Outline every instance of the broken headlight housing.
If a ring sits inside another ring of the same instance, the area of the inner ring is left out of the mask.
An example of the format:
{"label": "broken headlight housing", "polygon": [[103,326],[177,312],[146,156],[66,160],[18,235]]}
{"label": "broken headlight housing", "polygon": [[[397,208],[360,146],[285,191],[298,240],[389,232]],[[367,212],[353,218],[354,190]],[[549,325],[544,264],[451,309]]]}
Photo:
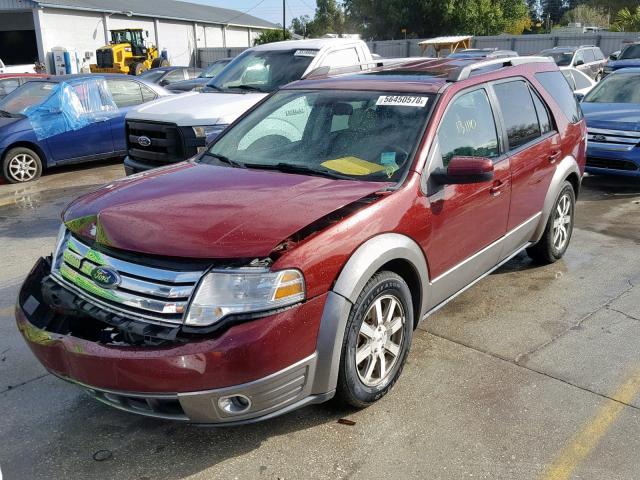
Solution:
{"label": "broken headlight housing", "polygon": [[292,269],[272,272],[266,269],[252,267],[234,270],[212,270],[203,277],[193,297],[185,322],[187,326],[203,327],[213,325],[229,315],[246,314],[265,312],[289,306],[305,300],[305,290],[304,277],[300,271]]}

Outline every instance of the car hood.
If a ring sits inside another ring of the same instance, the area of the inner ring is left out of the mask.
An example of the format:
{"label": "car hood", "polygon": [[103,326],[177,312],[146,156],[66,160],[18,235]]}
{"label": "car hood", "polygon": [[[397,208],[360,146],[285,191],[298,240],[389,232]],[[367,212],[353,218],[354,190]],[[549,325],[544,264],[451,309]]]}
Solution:
{"label": "car hood", "polygon": [[250,169],[242,169],[202,164],[184,163],[123,179],[81,197],[67,207],[62,216],[66,226],[78,236],[110,247],[129,251],[162,256],[206,259],[221,258],[265,258],[282,242],[303,228],[340,208],[387,187],[388,183],[328,179],[320,177]]}
{"label": "car hood", "polygon": [[640,131],[640,105],[636,104],[597,103],[591,102],[583,102],[581,104],[587,123],[588,127],[615,130]]}
{"label": "car hood", "polygon": [[[2,128],[7,127],[7,126],[16,124],[18,122],[22,121],[26,119],[25,117],[0,117],[0,128]],[[16,127],[19,125],[15,125]]]}
{"label": "car hood", "polygon": [[187,126],[229,124],[262,99],[268,94],[260,93],[206,93],[193,92],[167,97],[142,105],[131,111],[127,115],[127,119],[167,122],[175,123],[180,126]]}
{"label": "car hood", "polygon": [[636,59],[631,59],[621,60],[609,61],[606,66],[615,70],[625,68],[640,67],[640,58]]}

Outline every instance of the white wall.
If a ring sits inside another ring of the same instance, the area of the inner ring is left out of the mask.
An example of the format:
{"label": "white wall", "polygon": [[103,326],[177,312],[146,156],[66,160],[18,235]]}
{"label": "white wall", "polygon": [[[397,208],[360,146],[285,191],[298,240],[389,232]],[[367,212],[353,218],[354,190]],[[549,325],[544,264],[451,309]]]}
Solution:
{"label": "white wall", "polygon": [[161,49],[167,49],[171,64],[176,66],[183,65],[189,65],[192,60],[194,51],[194,31],[192,23],[180,22],[171,22],[161,19],[159,23],[159,36]]}
{"label": "white wall", "polygon": [[228,27],[226,31],[226,47],[249,47],[248,29],[244,27]]}
{"label": "white wall", "polygon": [[222,26],[214,26],[208,25],[205,27],[206,43],[206,48],[223,47],[223,39]]}

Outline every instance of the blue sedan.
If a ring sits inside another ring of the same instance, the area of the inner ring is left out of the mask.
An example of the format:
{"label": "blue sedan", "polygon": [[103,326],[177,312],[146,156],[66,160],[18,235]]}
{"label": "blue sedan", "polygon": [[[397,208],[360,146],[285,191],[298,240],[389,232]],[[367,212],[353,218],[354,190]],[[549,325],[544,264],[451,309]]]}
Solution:
{"label": "blue sedan", "polygon": [[585,96],[581,105],[587,122],[588,132],[587,162],[586,171],[593,174],[603,174],[640,177],[640,68],[617,70],[605,78]]}
{"label": "blue sedan", "polygon": [[85,74],[45,78],[27,82],[0,101],[0,158],[2,162],[2,176],[10,183],[28,182],[37,179],[45,168],[121,156],[126,155],[126,144],[124,120],[127,111],[136,106],[169,94],[164,88],[127,75],[89,75]]}

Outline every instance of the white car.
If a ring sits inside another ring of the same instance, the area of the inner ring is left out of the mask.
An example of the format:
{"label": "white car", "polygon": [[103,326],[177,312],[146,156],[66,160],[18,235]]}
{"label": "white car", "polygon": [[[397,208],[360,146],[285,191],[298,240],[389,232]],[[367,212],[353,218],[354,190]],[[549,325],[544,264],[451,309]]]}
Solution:
{"label": "white car", "polygon": [[[162,99],[136,108],[127,115],[127,133],[128,155],[125,159],[125,171],[130,174],[185,160],[195,155],[231,123],[260,101],[283,85],[298,80],[314,71],[338,71],[344,67],[375,62],[366,44],[359,40],[326,38],[277,42],[250,48],[234,59],[200,92],[191,92]],[[283,112],[282,122],[295,122],[297,116],[304,117],[310,110],[304,104],[295,110]]]}
{"label": "white car", "polygon": [[560,68],[560,69],[571,88],[574,93],[579,96],[584,96],[598,83],[577,69],[569,67]]}

